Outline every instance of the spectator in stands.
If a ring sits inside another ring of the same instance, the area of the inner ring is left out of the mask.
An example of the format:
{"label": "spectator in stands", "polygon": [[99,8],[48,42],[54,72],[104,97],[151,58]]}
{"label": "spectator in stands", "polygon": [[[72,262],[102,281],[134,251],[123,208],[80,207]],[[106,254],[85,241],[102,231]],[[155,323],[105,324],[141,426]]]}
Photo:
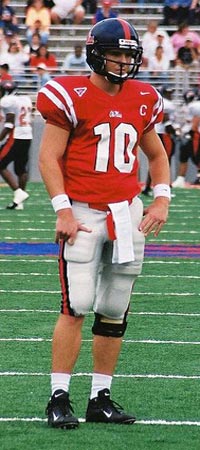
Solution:
{"label": "spectator in stands", "polygon": [[57,61],[55,56],[53,53],[49,52],[48,47],[45,45],[41,45],[37,51],[36,55],[32,55],[30,58],[30,67],[32,68],[36,68],[39,64],[44,63],[50,69],[51,69],[55,70],[57,67]]}
{"label": "spectator in stands", "polygon": [[145,52],[146,47],[151,43],[151,42],[156,40],[156,34],[158,29],[158,25],[157,21],[153,20],[152,20],[148,22],[147,29],[142,36],[142,41],[143,51]]}
{"label": "spectator in stands", "polygon": [[97,0],[83,0],[82,5],[85,9],[85,11],[89,14],[95,14],[97,9]]}
{"label": "spectator in stands", "polygon": [[[143,54],[143,58],[147,59],[147,61],[149,57],[155,53],[155,50],[158,45],[162,45],[163,47],[167,47],[171,55],[171,53],[173,49],[171,44],[169,35],[168,34],[165,30],[158,28],[158,24],[156,20],[152,20],[148,23],[146,32],[143,34],[142,38]],[[162,35],[163,38],[162,42],[158,40],[158,36]]]}
{"label": "spectator in stands", "polygon": [[197,32],[190,30],[190,29],[187,23],[183,23],[178,27],[177,31],[172,34],[171,38],[170,38],[176,54],[176,56],[179,49],[179,48],[183,47],[185,43],[185,41],[187,37],[191,38],[194,46],[199,52],[200,48],[200,36]]}
{"label": "spectator in stands", "polygon": [[192,0],[164,0],[163,17],[162,25],[167,25],[180,24],[188,20],[189,16],[189,13],[192,2]]}
{"label": "spectator in stands", "polygon": [[41,45],[41,38],[39,33],[38,32],[34,32],[36,33],[33,33],[32,38],[30,44],[28,42],[24,47],[24,52],[29,56],[29,60],[27,64],[28,65],[29,65],[31,56],[34,55],[36,55],[38,50]]}
{"label": "spectator in stands", "polygon": [[198,64],[198,52],[196,48],[194,46],[191,38],[188,36],[185,41],[185,45],[184,46],[179,48],[177,55],[177,64],[181,65],[184,69],[188,69],[190,67]]}
{"label": "spectator in stands", "polygon": [[6,63],[4,63],[0,65],[0,82],[8,81],[12,81],[13,79],[12,75],[9,72],[10,69],[8,64]]}
{"label": "spectator in stands", "polygon": [[39,63],[37,67],[37,86],[38,90],[46,84],[46,82],[50,80],[51,78],[51,77],[47,69],[47,67],[45,63]]}
{"label": "spectator in stands", "polygon": [[50,0],[44,0],[44,6],[48,7],[50,10],[54,5],[55,4],[54,1]]}
{"label": "spectator in stands", "polygon": [[78,74],[85,73],[85,70],[88,70],[90,73],[90,69],[86,61],[86,56],[84,51],[83,53],[83,49],[82,45],[78,44],[74,46],[74,50],[73,52],[68,54],[65,58],[62,67],[62,71],[69,73],[71,76],[74,72],[74,74]]}
{"label": "spectator in stands", "polygon": [[28,56],[24,53],[23,48],[22,44],[21,46],[20,40],[15,38],[15,40],[12,40],[9,46],[8,51],[3,53],[0,58],[1,62],[3,59],[3,63],[7,63],[9,66],[11,75],[12,75],[14,81],[18,83],[25,83],[25,64],[28,60]]}
{"label": "spectator in stands", "polygon": [[155,51],[155,53],[153,57],[149,58],[148,64],[147,68],[152,78],[152,83],[160,84],[164,85],[166,83],[168,76],[168,71],[170,67],[170,60],[165,53],[165,56],[164,53],[162,45],[158,45]]}
{"label": "spectator in stands", "polygon": [[47,43],[49,36],[49,30],[51,22],[50,17],[50,13],[48,8],[44,6],[44,4],[43,0],[33,0],[33,1],[32,5],[27,8],[26,15],[25,23],[27,28],[26,34],[28,42],[30,43],[32,38],[33,33],[37,32],[40,34],[42,43],[45,44]]}
{"label": "spectator in stands", "polygon": [[0,10],[0,27],[3,28],[4,31],[9,30],[10,30],[16,33],[19,31],[18,23],[15,11],[10,5],[10,1],[8,0],[3,0],[1,1]]}
{"label": "spectator in stands", "polygon": [[4,52],[6,50],[7,46],[6,42],[3,28],[0,28],[0,54]]}
{"label": "spectator in stands", "polygon": [[102,0],[100,8],[98,8],[94,16],[93,21],[94,24],[103,20],[107,18],[115,18],[118,16],[118,12],[117,11],[112,9],[114,2],[113,0]]}
{"label": "spectator in stands", "polygon": [[85,14],[85,10],[83,6],[82,5],[82,0],[54,0],[54,4],[55,4],[51,10],[51,20],[52,24],[56,24],[65,23],[66,19],[69,19],[70,23],[76,24],[80,24],[83,22]]}
{"label": "spectator in stands", "polygon": [[10,45],[11,41],[15,39],[17,40],[19,39],[18,35],[14,33],[14,32],[10,30],[6,30],[1,38],[0,50],[0,54],[4,54],[2,53],[7,52]]}
{"label": "spectator in stands", "polygon": [[[54,6],[54,1],[52,0],[43,0],[43,2],[44,6],[50,9],[51,8]],[[27,2],[26,9],[27,11],[28,7],[32,6],[33,2],[35,1],[33,0],[28,0]]]}
{"label": "spectator in stands", "polygon": [[155,57],[155,52],[157,47],[160,46],[163,48],[163,56],[165,56],[169,59],[171,64],[174,65],[174,64],[176,57],[174,49],[169,37],[164,30],[158,29],[157,29],[156,33],[153,39],[146,43],[145,47],[144,56],[147,61],[149,61],[154,55]]}
{"label": "spectator in stands", "polygon": [[189,16],[189,21],[188,19],[189,24],[194,25],[200,25],[200,4],[199,0],[193,0],[190,7]]}

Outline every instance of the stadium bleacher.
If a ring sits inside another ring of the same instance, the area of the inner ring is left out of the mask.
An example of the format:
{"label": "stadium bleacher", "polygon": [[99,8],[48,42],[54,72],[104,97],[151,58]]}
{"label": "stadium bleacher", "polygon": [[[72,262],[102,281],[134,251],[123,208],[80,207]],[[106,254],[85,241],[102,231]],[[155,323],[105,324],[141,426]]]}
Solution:
{"label": "stadium bleacher", "polygon": [[[61,73],[59,72],[65,56],[73,50],[75,43],[85,44],[86,37],[92,24],[92,14],[86,14],[83,24],[79,25],[71,25],[69,22],[64,25],[51,25],[50,34],[48,42],[49,51],[55,53],[58,64],[58,69],[55,74]],[[139,3],[127,2],[125,3],[119,3],[117,7],[120,17],[129,20],[137,29],[140,39],[147,28],[148,24],[150,20],[156,20],[159,24],[163,18],[163,6],[159,3],[145,3],[141,5]],[[181,102],[183,90],[196,84],[199,73],[199,67],[186,71],[175,72],[174,69],[169,70],[169,84],[172,83],[175,88],[175,96],[178,104]],[[25,23],[25,19],[26,1],[14,0],[10,2],[15,11],[18,18],[20,30],[20,37],[22,44],[27,44],[25,33],[26,28]],[[19,85],[19,88],[22,93],[28,92],[34,101],[36,93],[32,86],[30,68],[25,69],[27,81],[26,85]],[[175,24],[170,26],[162,26],[162,28],[171,34],[178,28]],[[190,30],[199,31],[196,26],[190,26]],[[150,82],[154,83],[153,78]]]}

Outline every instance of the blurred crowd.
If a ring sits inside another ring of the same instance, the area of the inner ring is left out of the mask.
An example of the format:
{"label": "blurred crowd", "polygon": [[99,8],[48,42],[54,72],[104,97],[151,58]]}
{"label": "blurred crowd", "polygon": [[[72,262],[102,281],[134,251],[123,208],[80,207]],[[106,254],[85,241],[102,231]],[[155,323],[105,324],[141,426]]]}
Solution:
{"label": "blurred crowd", "polygon": [[[54,25],[72,25],[70,33],[75,34],[75,26],[84,24],[85,14],[90,14],[92,24],[107,18],[111,18],[120,16],[119,4],[123,4],[124,8],[133,2],[122,0],[67,0],[28,0],[25,7],[23,19],[17,16],[11,0],[2,0],[0,8],[0,65],[6,67],[7,73],[17,82],[27,84],[26,69],[29,68],[29,74],[39,80],[38,75],[38,68],[41,63],[45,72],[44,79],[54,74],[57,69],[63,72],[77,71],[80,73],[89,69],[85,60],[85,50],[82,43],[75,43],[72,53],[64,55],[62,63],[57,59],[56,54],[48,49],[49,41]],[[153,83],[163,84],[168,82],[168,69],[187,71],[194,68],[199,69],[200,63],[200,33],[191,29],[191,24],[200,24],[200,9],[198,0],[164,0],[162,7],[162,19],[159,23],[154,20],[149,21],[147,28],[141,39],[144,50],[143,61],[139,77],[145,81],[151,79]],[[172,32],[166,31],[168,25],[176,25],[176,30]],[[136,1],[141,8],[145,6],[145,0]],[[20,27],[20,19],[23,23],[23,37]]]}

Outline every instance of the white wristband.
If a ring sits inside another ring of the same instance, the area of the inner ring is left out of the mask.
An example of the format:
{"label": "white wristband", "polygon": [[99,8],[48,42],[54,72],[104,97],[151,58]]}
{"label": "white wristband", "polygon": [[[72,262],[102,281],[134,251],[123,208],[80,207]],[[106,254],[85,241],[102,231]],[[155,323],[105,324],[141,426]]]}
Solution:
{"label": "white wristband", "polygon": [[171,200],[171,193],[169,185],[165,184],[158,184],[153,187],[153,192],[154,198],[161,197],[159,196],[166,197],[170,200]]}
{"label": "white wristband", "polygon": [[51,201],[54,211],[56,212],[63,209],[70,208],[71,208],[71,204],[69,198],[66,194],[59,194],[52,198]]}

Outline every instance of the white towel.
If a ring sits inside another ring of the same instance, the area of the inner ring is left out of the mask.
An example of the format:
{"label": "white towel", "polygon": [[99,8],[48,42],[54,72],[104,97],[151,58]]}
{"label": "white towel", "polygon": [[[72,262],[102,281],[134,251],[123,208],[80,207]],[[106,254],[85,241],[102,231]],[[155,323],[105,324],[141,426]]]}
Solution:
{"label": "white towel", "polygon": [[135,260],[133,244],[131,215],[130,214],[129,205],[128,201],[122,201],[124,202],[112,203],[108,204],[112,214],[114,223],[115,224],[116,240],[113,241],[113,248],[112,263],[117,263],[121,264],[122,263],[131,262]]}

